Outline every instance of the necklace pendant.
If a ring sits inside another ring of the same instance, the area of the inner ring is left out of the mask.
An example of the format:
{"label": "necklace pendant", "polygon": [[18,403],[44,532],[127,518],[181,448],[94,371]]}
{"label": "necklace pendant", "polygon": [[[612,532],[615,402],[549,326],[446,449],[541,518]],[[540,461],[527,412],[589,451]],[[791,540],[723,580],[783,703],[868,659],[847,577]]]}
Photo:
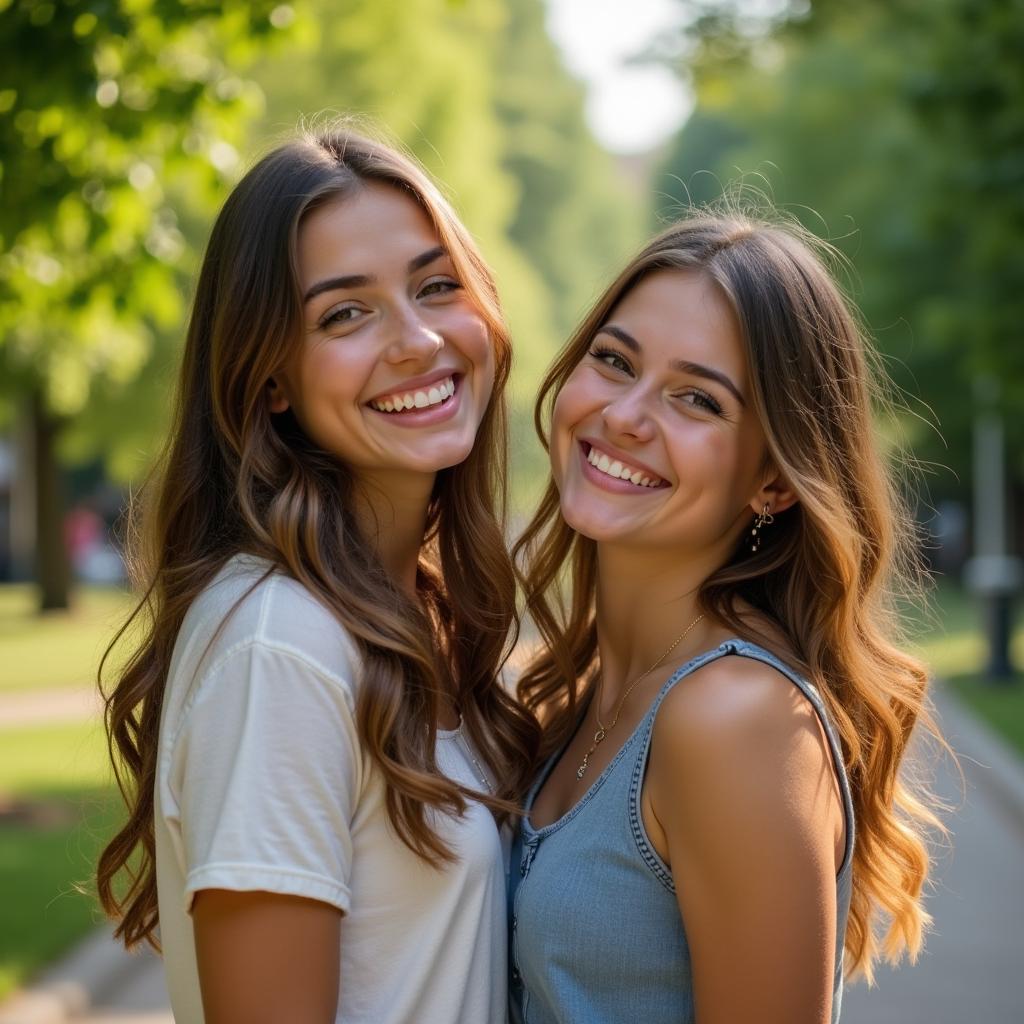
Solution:
{"label": "necklace pendant", "polygon": [[605,729],[601,726],[595,734],[594,738],[594,742],[595,746],[604,740],[607,734]]}
{"label": "necklace pendant", "polygon": [[582,779],[587,769],[589,760],[590,753],[588,752],[584,758],[576,773],[578,781]]}

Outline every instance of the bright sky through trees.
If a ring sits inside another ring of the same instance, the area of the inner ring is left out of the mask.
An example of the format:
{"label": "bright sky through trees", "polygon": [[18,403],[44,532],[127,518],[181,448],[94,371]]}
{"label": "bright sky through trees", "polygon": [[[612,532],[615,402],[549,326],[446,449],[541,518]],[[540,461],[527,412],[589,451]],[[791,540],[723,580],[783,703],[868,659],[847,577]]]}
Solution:
{"label": "bright sky through trees", "polygon": [[683,13],[677,0],[548,0],[548,30],[558,44],[571,71],[585,83],[587,90],[587,118],[592,131],[606,148],[619,153],[643,152],[661,144],[679,128],[692,107],[692,98],[678,77],[666,67],[628,63],[644,51],[660,33],[678,27]]}

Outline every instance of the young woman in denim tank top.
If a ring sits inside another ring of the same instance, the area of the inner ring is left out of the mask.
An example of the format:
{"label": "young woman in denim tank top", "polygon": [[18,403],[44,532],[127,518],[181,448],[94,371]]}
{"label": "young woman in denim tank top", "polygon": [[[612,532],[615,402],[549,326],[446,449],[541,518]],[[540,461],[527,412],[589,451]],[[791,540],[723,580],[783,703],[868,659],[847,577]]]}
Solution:
{"label": "young woman in denim tank top", "polygon": [[[927,709],[925,666],[903,651],[894,595],[914,593],[924,579],[914,561],[914,528],[878,439],[872,408],[885,409],[876,360],[825,263],[826,248],[799,229],[728,213],[680,221],[649,244],[600,298],[546,377],[537,411],[552,464],[552,481],[536,516],[519,542],[528,607],[547,644],[519,679],[520,697],[545,723],[547,758],[530,795],[512,859],[510,915],[512,1015],[527,1024],[586,1023],[817,1024],[838,1020],[844,975],[870,973],[878,956],[917,955],[928,918],[919,901],[929,864],[923,829],[938,825],[928,793],[913,789],[898,771],[916,722],[935,730]],[[564,599],[559,587],[567,570],[572,590]]]}

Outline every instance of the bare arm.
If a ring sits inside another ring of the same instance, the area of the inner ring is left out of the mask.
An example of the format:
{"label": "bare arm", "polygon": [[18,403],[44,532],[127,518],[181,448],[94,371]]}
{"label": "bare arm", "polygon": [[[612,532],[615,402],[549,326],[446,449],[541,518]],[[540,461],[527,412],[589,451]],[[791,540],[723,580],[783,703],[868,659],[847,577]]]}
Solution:
{"label": "bare arm", "polygon": [[278,1024],[283,1020],[296,1024],[327,1024],[334,1021],[338,1003],[341,912],[333,906],[306,898],[262,892],[238,892],[209,888],[196,893],[192,911],[197,961],[206,1024]]}
{"label": "bare arm", "polygon": [[842,829],[842,807],[828,748],[812,706],[788,679],[762,663],[730,656],[703,668],[669,694],[657,716],[647,783],[650,806],[666,846],[691,952],[696,1018],[702,1024],[826,1024],[830,1020],[835,946],[837,828]]}

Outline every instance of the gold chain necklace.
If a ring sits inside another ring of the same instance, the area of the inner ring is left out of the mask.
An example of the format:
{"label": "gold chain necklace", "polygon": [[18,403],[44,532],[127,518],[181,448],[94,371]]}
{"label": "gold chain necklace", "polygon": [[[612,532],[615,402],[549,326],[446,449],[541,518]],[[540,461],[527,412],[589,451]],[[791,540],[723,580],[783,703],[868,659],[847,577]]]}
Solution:
{"label": "gold chain necklace", "polygon": [[627,688],[619,702],[613,719],[609,726],[605,727],[601,721],[600,714],[601,693],[603,681],[603,674],[599,679],[596,700],[596,717],[598,728],[594,736],[594,741],[577,770],[577,778],[582,779],[588,767],[590,757],[612,728],[616,725],[625,702],[633,689],[663,663],[664,661],[694,627],[705,617],[701,614],[679,635],[657,661]]}

